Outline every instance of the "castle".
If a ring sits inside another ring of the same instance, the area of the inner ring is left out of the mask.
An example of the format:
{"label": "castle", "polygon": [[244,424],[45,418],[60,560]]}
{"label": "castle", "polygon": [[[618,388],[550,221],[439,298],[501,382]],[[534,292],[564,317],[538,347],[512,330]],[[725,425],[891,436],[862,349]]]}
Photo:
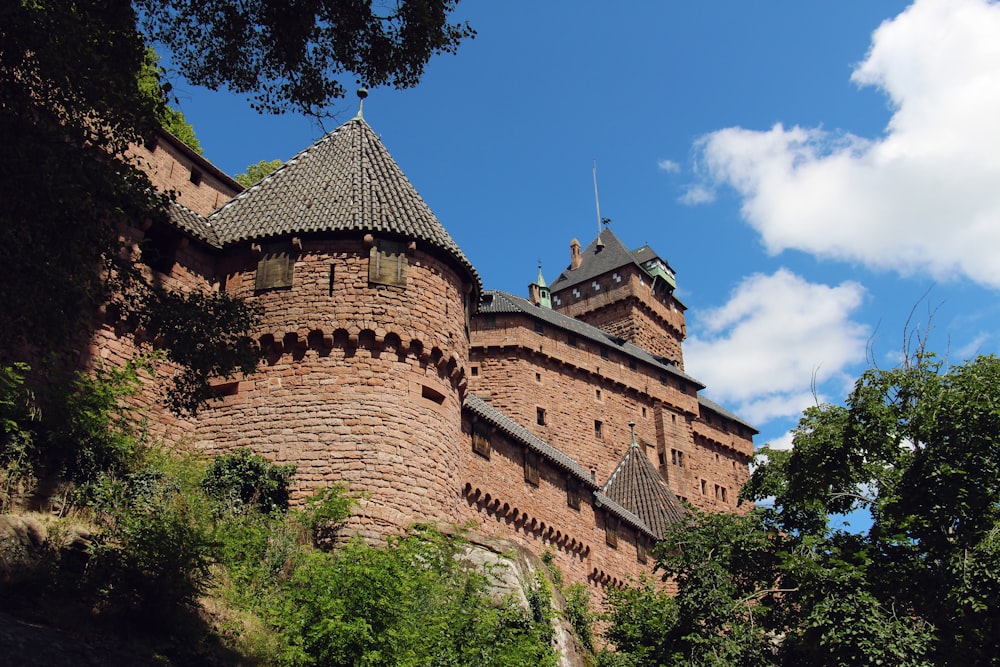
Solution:
{"label": "castle", "polygon": [[[676,298],[674,269],[649,246],[630,251],[607,227],[585,248],[572,240],[568,267],[548,286],[540,273],[525,297],[484,289],[475,268],[429,209],[359,113],[247,190],[168,134],[135,152],[157,187],[178,193],[168,224],[150,223],[131,231],[136,256],[153,278],[179,290],[224,290],[264,306],[258,339],[265,356],[256,374],[214,386],[219,398],[192,419],[179,418],[156,408],[155,384],[146,397],[154,430],[210,453],[245,446],[277,463],[297,465],[297,498],[320,486],[343,482],[365,495],[348,528],[372,539],[419,521],[469,525],[479,534],[514,541],[537,553],[549,548],[569,580],[611,586],[653,568],[647,551],[668,524],[684,517],[684,503],[710,511],[737,511],[736,495],[747,478],[755,428],[698,393],[704,386],[683,371],[684,305]],[[117,362],[131,355],[130,341],[108,324],[94,338],[90,354]]]}

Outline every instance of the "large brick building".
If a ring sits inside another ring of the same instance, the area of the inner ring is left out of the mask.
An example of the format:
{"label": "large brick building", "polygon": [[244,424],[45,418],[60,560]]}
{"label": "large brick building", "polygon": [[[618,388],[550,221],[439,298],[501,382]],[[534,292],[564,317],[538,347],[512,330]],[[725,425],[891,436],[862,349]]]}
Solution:
{"label": "large brick building", "polygon": [[[570,579],[604,586],[651,568],[646,552],[666,525],[684,516],[683,501],[707,510],[736,511],[736,496],[748,473],[754,427],[698,394],[704,386],[683,371],[684,305],[676,298],[674,270],[648,246],[631,251],[607,228],[585,249],[574,239],[567,269],[548,287],[540,274],[525,297],[482,289],[480,277],[359,114],[246,191],[169,135],[137,151],[157,186],[178,192],[169,224],[133,230],[136,255],[158,279],[180,289],[224,290],[262,304],[264,314],[258,337],[266,355],[255,375],[217,384],[219,399],[192,419],[179,419],[156,409],[156,384],[146,394],[152,426],[164,436],[212,453],[246,446],[276,462],[297,465],[297,498],[323,485],[344,482],[365,496],[347,528],[373,538],[419,521],[471,525],[480,534],[512,540],[538,553],[549,548]],[[96,336],[90,354],[115,361],[129,356],[129,341],[110,324]]]}

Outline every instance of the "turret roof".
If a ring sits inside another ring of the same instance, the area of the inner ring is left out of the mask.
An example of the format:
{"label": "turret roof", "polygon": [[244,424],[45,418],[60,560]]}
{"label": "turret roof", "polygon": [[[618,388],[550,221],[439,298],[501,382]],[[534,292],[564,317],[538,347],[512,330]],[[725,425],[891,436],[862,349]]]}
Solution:
{"label": "turret roof", "polygon": [[369,125],[359,115],[332,131],[294,157],[277,170],[227,203],[207,218],[223,244],[312,232],[364,232],[421,241],[446,254],[467,271],[471,279],[479,286],[480,281],[475,269],[417,192]]}
{"label": "turret roof", "polygon": [[667,526],[681,521],[686,514],[686,510],[649,459],[638,446],[633,436],[632,444],[602,490],[606,496],[640,518],[655,538],[662,539]]}

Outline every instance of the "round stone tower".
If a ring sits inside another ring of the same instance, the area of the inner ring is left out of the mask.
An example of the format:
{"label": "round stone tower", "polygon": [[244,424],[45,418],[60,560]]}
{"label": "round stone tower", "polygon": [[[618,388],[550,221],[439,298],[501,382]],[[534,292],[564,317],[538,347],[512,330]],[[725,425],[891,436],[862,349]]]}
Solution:
{"label": "round stone tower", "polygon": [[417,521],[456,521],[457,514],[462,402],[465,394],[468,353],[468,308],[477,301],[480,283],[475,271],[360,115],[327,135],[208,218],[224,250],[225,289],[260,304],[264,311],[259,340],[267,355],[255,376],[219,388],[224,400],[204,412],[197,445],[206,449],[250,448],[275,462],[296,464],[297,498],[327,484],[342,483],[365,495],[352,527],[369,537],[392,532]]}

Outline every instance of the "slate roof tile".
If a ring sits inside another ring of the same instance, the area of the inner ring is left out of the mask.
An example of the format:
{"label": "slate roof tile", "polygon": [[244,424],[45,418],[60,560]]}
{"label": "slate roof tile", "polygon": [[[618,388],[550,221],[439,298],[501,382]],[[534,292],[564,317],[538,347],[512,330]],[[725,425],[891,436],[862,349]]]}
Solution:
{"label": "slate roof tile", "polygon": [[605,495],[641,519],[655,539],[662,539],[666,527],[683,520],[687,512],[653,464],[633,440],[628,450],[602,490]]}
{"label": "slate roof tile", "polygon": [[475,269],[408,180],[369,125],[360,117],[355,117],[298,154],[282,166],[211,214],[209,219],[223,245],[244,241],[311,232],[367,232],[422,241],[447,254],[464,269],[478,286],[482,285]]}
{"label": "slate roof tile", "polygon": [[173,200],[168,206],[167,213],[172,223],[180,230],[216,248],[221,248],[218,236],[212,226],[202,216]]}

